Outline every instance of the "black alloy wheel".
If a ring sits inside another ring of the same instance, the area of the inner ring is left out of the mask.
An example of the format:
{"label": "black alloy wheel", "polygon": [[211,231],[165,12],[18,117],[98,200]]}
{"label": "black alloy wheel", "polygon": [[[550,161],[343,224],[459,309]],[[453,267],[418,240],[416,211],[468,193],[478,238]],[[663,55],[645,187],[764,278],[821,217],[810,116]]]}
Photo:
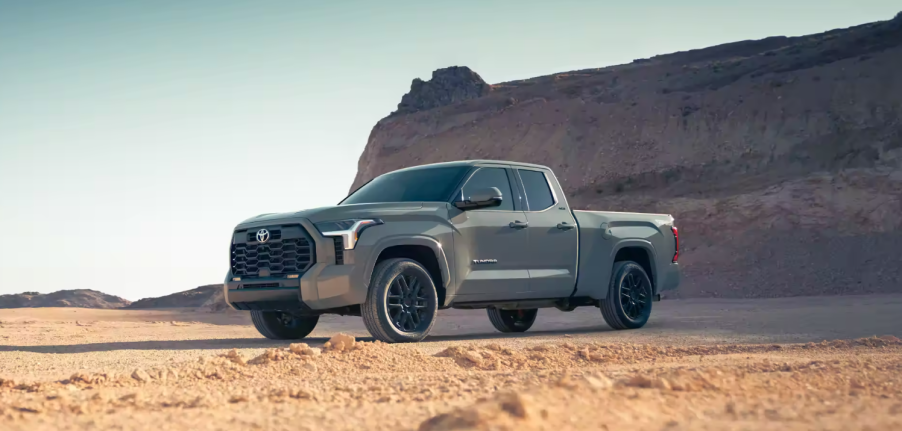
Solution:
{"label": "black alloy wheel", "polygon": [[424,321],[424,313],[428,313],[428,299],[426,291],[418,278],[418,274],[408,274],[402,273],[397,275],[390,285],[388,294],[386,298],[386,307],[392,323],[395,328],[403,332],[415,332],[420,329]]}
{"label": "black alloy wheel", "polygon": [[386,343],[413,342],[420,341],[427,336],[436,320],[438,307],[438,297],[435,284],[429,272],[419,263],[411,259],[397,258],[379,262],[373,272],[365,303],[361,307],[361,313],[366,327],[373,337]]}
{"label": "black alloy wheel", "polygon": [[642,266],[635,262],[629,261],[616,262],[613,269],[607,297],[601,301],[600,307],[604,320],[614,329],[635,329],[640,328],[646,324],[651,314],[653,293],[653,286],[650,279]]}
{"label": "black alloy wheel", "polygon": [[641,318],[651,300],[651,291],[647,277],[643,277],[634,270],[632,270],[621,280],[620,295],[620,303],[626,317],[632,320],[636,320]]}

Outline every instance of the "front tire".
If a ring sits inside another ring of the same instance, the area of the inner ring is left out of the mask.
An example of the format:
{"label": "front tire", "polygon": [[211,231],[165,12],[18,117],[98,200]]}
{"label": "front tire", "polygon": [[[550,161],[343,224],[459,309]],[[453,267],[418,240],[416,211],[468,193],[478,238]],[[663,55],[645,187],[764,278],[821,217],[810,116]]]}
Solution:
{"label": "front tire", "polygon": [[519,332],[525,332],[532,326],[537,316],[537,309],[502,310],[494,307],[488,307],[487,312],[490,320],[493,326],[499,331],[504,333]]}
{"label": "front tire", "polygon": [[314,329],[318,322],[319,316],[300,317],[277,311],[251,311],[251,317],[253,324],[260,334],[269,339],[278,340],[290,340],[301,339],[309,335]]}
{"label": "front tire", "polygon": [[642,266],[632,261],[615,262],[607,296],[601,303],[600,309],[606,323],[616,330],[642,328],[647,322],[651,314],[653,293],[651,281]]}
{"label": "front tire", "polygon": [[435,286],[430,275],[418,262],[408,259],[388,259],[375,266],[366,301],[361,308],[364,323],[371,335],[378,340],[388,343],[417,342],[425,338],[431,330],[435,322],[438,308],[438,299]]}

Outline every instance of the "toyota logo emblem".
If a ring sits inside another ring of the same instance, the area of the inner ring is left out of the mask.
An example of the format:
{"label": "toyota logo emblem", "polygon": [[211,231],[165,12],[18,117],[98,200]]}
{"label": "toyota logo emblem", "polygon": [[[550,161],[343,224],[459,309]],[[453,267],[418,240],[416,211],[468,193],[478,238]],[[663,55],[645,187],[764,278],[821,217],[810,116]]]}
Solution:
{"label": "toyota logo emblem", "polygon": [[270,232],[266,229],[260,229],[256,234],[256,238],[258,242],[263,243],[269,240],[270,236]]}

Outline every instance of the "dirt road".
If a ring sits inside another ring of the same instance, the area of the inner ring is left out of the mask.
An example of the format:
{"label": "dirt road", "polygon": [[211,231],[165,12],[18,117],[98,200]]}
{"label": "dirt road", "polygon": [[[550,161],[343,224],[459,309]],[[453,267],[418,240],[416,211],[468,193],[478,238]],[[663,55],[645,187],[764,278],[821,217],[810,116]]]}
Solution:
{"label": "dirt road", "polygon": [[667,301],[656,303],[652,321],[640,331],[614,331],[605,326],[597,310],[588,308],[566,313],[544,309],[530,333],[505,337],[493,331],[483,311],[445,311],[429,340],[416,345],[385,345],[381,343],[326,341],[339,331],[363,338],[366,333],[358,318],[324,317],[305,348],[261,339],[240,313],[211,314],[180,311],[138,311],[47,309],[0,310],[0,380],[0,420],[12,429],[249,429],[600,429],[629,426],[635,429],[849,429],[902,428],[902,343],[895,336],[902,336],[902,295],[748,300]]}

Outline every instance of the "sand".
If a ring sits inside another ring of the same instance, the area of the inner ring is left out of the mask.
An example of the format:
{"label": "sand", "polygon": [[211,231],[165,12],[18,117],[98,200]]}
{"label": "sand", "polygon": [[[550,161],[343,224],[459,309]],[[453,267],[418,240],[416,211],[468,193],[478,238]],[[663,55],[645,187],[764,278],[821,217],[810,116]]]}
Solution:
{"label": "sand", "polygon": [[[902,342],[897,337],[902,324],[896,297],[850,297],[816,301],[787,308],[783,321],[775,321],[775,310],[760,310],[768,301],[679,303],[662,306],[656,324],[638,331],[611,331],[602,325],[587,328],[587,319],[601,319],[592,308],[579,313],[544,312],[534,334],[507,336],[467,326],[480,312],[448,312],[437,327],[437,335],[420,344],[389,345],[365,339],[355,318],[328,318],[305,343],[278,343],[260,338],[239,313],[206,314],[177,311],[5,310],[0,315],[0,421],[7,430],[73,429],[253,429],[334,430],[386,429],[431,430],[648,429],[902,429]],[[697,331],[699,318],[707,326],[722,327],[707,337]],[[876,309],[882,312],[868,323],[849,324]],[[889,308],[855,306],[876,301]],[[817,317],[832,309],[832,322]],[[889,327],[891,333],[862,334]],[[696,319],[679,319],[691,309]],[[783,333],[769,329],[782,322]]]}

